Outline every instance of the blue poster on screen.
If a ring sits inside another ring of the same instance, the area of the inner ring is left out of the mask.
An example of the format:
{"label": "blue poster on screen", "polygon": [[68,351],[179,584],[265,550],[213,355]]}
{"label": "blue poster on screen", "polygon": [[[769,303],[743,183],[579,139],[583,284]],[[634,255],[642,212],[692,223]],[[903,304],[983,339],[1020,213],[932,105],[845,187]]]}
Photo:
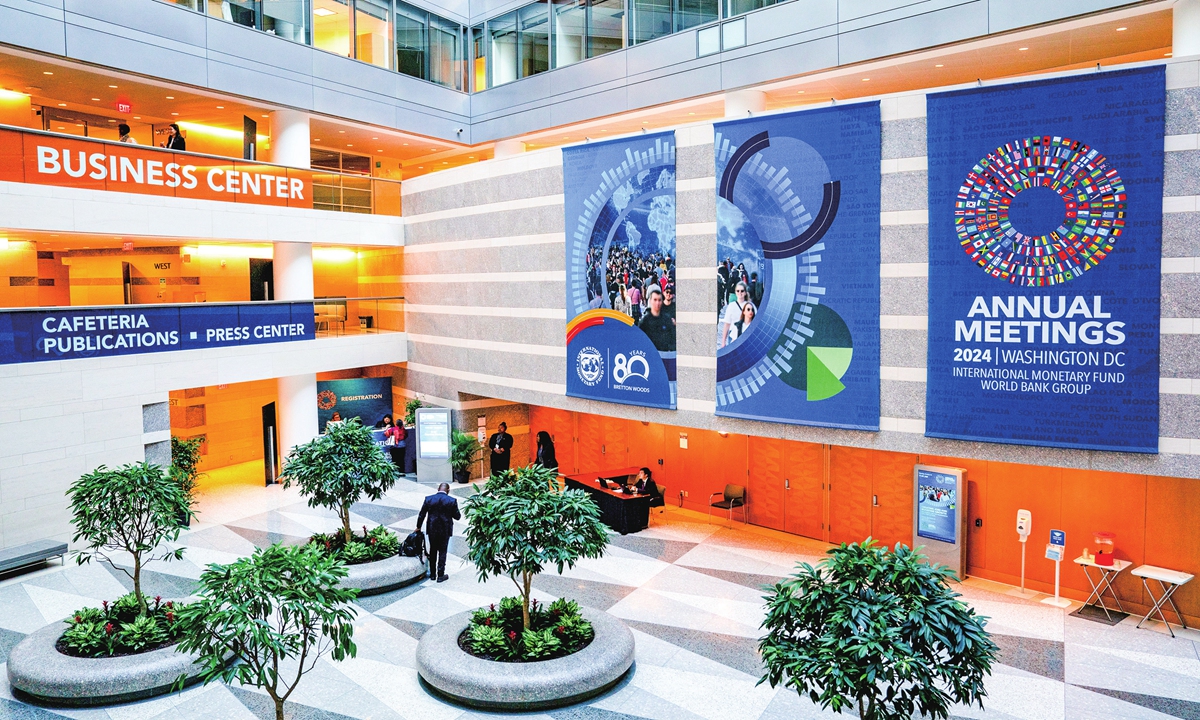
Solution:
{"label": "blue poster on screen", "polygon": [[669,409],[676,408],[676,329],[675,276],[676,243],[675,180],[675,134],[657,133],[563,149],[566,242],[567,386],[568,396]]}
{"label": "blue poster on screen", "polygon": [[1163,66],[930,95],[928,99],[929,197],[929,325],[926,435],[936,437],[1070,448],[1156,453],[1158,444],[1160,276],[1165,85]]}
{"label": "blue poster on screen", "polygon": [[868,102],[716,124],[715,140],[717,227],[717,310],[712,329],[717,355],[716,414],[729,417],[874,431],[879,429],[880,176],[881,146],[879,102]]}
{"label": "blue poster on screen", "polygon": [[[359,378],[325,381],[317,381],[318,426],[323,433],[329,421],[342,421],[358,418],[365,427],[372,428],[381,421],[385,415],[392,415],[393,419],[391,377],[379,377],[375,378]],[[377,433],[376,441],[382,443],[381,433]]]}
{"label": "blue poster on screen", "polygon": [[917,536],[924,538],[953,544],[957,542],[958,519],[958,477],[953,474],[918,468],[917,473]]}

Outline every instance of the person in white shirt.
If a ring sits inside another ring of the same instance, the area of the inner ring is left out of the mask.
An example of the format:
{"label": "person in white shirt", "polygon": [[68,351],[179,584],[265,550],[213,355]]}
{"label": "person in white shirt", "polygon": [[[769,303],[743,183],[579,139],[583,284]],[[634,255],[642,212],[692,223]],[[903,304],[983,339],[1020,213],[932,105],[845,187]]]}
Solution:
{"label": "person in white shirt", "polygon": [[735,287],[735,301],[726,305],[722,321],[722,333],[719,347],[725,347],[733,338],[729,337],[730,331],[734,324],[742,321],[742,308],[750,302],[747,288],[745,283],[739,281]]}
{"label": "person in white shirt", "polygon": [[754,319],[756,314],[756,306],[751,302],[746,302],[742,308],[742,315],[740,319],[732,325],[728,338],[728,342],[732,342],[749,330],[750,326]]}
{"label": "person in white shirt", "polygon": [[118,124],[119,142],[130,144],[138,144],[137,140],[131,136],[131,129],[129,125],[124,123]]}

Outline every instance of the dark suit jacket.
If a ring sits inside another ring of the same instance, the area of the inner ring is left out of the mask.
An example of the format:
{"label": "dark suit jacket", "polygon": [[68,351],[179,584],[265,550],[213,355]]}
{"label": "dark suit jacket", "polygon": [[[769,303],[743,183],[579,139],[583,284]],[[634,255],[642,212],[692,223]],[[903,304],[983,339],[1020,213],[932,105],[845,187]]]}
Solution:
{"label": "dark suit jacket", "polygon": [[426,498],[420,511],[416,526],[420,528],[428,515],[429,519],[427,530],[430,536],[439,536],[448,537],[453,534],[453,521],[461,518],[456,499],[446,493],[439,492]]}
{"label": "dark suit jacket", "polygon": [[488,443],[489,449],[500,447],[506,451],[502,453],[492,452],[490,456],[490,465],[493,472],[505,470],[510,468],[511,449],[513,445],[513,438],[508,432],[497,432],[490,436]]}

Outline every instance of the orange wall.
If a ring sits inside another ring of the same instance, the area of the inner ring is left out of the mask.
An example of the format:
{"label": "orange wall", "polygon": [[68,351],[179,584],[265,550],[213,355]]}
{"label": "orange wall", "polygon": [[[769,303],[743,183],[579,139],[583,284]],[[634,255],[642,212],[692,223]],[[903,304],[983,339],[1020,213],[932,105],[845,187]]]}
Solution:
{"label": "orange wall", "polygon": [[[728,483],[747,486],[750,522],[831,542],[851,542],[873,537],[884,544],[912,543],[912,472],[917,463],[965,468],[968,486],[968,574],[1017,585],[1020,571],[1020,544],[1014,529],[1017,509],[1028,509],[1033,515],[1033,531],[1027,547],[1027,587],[1044,592],[1053,592],[1054,564],[1042,557],[1050,528],[1063,529],[1067,537],[1067,559],[1062,565],[1062,595],[1082,601],[1091,590],[1081,569],[1070,562],[1086,547],[1094,551],[1093,532],[1104,530],[1116,533],[1116,558],[1200,574],[1200,506],[1192,498],[1200,489],[1200,480],[1057,468],[796,442],[653,424],[538,407],[530,407],[530,443],[541,429],[553,435],[562,473],[571,474],[625,466],[650,465],[673,505],[685,491],[684,507],[707,513],[708,497]],[[1126,572],[1115,583],[1126,608],[1149,610],[1141,583]],[[1200,623],[1200,584],[1185,585],[1174,597],[1191,622]],[[680,448],[680,434],[687,434],[688,448]]]}
{"label": "orange wall", "polygon": [[170,393],[171,434],[183,438],[205,437],[200,467],[201,472],[263,458],[262,422],[262,406],[277,400],[277,382],[273,379],[175,391]]}

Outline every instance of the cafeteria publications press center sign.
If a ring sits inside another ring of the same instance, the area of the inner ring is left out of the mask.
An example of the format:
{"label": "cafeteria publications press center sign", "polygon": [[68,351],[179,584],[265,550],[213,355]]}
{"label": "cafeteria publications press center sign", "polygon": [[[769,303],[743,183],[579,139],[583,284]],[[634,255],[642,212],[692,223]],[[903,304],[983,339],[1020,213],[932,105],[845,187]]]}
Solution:
{"label": "cafeteria publications press center sign", "polygon": [[65,308],[0,313],[0,364],[8,364],[173,351],[308,340],[315,338],[313,302],[158,306],[71,309]]}
{"label": "cafeteria publications press center sign", "polygon": [[42,133],[0,130],[0,180],[44,185],[277,206],[312,208],[312,171],[189,153],[178,153],[150,147],[65,137]]}

